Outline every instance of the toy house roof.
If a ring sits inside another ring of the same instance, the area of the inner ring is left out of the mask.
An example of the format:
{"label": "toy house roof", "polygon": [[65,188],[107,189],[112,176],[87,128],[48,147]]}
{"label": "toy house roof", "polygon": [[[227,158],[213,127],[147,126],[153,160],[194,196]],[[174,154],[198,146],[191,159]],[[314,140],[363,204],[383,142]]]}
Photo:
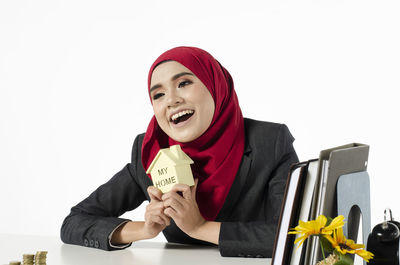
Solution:
{"label": "toy house roof", "polygon": [[194,163],[192,159],[182,151],[180,145],[173,145],[168,148],[160,149],[160,150],[155,157],[146,172],[148,174],[150,173],[153,168],[157,163],[159,159],[162,155],[164,156],[171,161],[171,164],[175,166],[179,165],[192,164]]}

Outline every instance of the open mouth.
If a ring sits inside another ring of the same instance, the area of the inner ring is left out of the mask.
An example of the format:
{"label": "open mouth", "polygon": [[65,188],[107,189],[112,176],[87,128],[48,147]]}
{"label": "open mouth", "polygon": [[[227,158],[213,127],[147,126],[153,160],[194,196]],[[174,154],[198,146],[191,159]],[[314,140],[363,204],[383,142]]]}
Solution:
{"label": "open mouth", "polygon": [[170,121],[171,122],[175,124],[178,124],[189,119],[194,113],[194,111],[192,110],[185,110],[171,116]]}

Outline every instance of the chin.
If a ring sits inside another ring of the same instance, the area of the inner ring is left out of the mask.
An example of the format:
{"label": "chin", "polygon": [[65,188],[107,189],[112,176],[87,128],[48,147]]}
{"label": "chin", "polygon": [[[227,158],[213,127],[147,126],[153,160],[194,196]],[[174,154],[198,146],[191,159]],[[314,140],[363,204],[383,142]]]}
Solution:
{"label": "chin", "polygon": [[170,137],[173,139],[178,142],[183,143],[187,143],[192,141],[196,139],[191,138],[181,137],[175,137],[177,138]]}
{"label": "chin", "polygon": [[197,137],[198,139],[198,136],[190,135],[173,135],[175,136],[170,135],[168,136],[178,142],[185,143],[190,142],[196,139]]}

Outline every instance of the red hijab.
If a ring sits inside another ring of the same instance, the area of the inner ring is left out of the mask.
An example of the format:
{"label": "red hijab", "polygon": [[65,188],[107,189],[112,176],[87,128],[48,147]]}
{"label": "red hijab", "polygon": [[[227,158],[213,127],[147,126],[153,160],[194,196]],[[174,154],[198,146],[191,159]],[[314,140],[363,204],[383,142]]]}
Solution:
{"label": "red hijab", "polygon": [[244,149],[244,121],[234,88],[233,81],[228,71],[206,51],[193,47],[176,47],[160,55],[150,68],[148,79],[148,88],[150,94],[150,83],[153,70],[163,61],[170,60],[178,62],[193,72],[208,89],[214,99],[215,107],[214,116],[208,129],[199,137],[191,142],[183,143],[177,142],[164,133],[159,126],[154,116],[150,122],[145,135],[142,147],[142,160],[143,166],[147,170],[160,148],[166,148],[172,145],[179,144],[184,152],[193,160],[192,170],[194,177],[199,179],[197,190],[196,199],[201,213],[206,220],[215,220],[224,203],[240,165]]}

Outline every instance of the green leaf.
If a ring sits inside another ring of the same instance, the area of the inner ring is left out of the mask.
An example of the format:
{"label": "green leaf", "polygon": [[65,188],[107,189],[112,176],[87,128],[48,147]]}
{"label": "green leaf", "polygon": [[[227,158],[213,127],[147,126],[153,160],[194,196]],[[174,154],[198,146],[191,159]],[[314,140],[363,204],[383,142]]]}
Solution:
{"label": "green leaf", "polygon": [[341,255],[340,260],[346,261],[348,264],[353,265],[353,260],[350,255]]}
{"label": "green leaf", "polygon": [[327,220],[327,222],[325,226],[329,226],[333,219],[334,218],[332,218],[328,216],[326,216]]}
{"label": "green leaf", "polygon": [[320,236],[319,240],[320,239],[324,249],[327,252],[333,252],[335,250],[332,246],[330,242],[323,236]]}
{"label": "green leaf", "polygon": [[351,265],[354,263],[348,263],[348,262],[344,260],[340,260],[335,263],[333,264],[336,265]]}
{"label": "green leaf", "polygon": [[[344,255],[339,252],[335,250],[334,253],[339,256],[339,261],[337,262],[346,262],[344,263],[343,264],[348,265],[353,265],[354,262],[353,261],[352,257],[348,254]],[[341,264],[343,263],[335,263],[335,265],[343,265]]]}

